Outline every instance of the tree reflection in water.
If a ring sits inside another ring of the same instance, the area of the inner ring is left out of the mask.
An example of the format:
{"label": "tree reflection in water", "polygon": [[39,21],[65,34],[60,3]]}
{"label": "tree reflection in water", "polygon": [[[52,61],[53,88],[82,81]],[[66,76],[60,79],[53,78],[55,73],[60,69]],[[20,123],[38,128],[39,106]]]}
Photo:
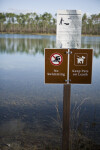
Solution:
{"label": "tree reflection in water", "polygon": [[36,53],[40,53],[44,54],[44,48],[54,48],[56,47],[54,38],[49,39],[51,38],[48,36],[47,38],[43,37],[43,38],[36,39],[26,38],[1,38],[0,41],[0,53],[5,53],[3,52],[10,53],[18,53],[16,52],[31,54],[35,55]]}

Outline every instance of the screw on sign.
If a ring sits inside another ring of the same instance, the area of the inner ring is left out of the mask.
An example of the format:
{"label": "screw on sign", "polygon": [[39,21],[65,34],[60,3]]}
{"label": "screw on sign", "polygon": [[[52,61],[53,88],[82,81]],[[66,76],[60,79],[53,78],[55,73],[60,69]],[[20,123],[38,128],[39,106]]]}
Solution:
{"label": "screw on sign", "polygon": [[62,55],[58,53],[53,53],[50,57],[50,61],[52,65],[58,66],[62,63],[63,59]]}

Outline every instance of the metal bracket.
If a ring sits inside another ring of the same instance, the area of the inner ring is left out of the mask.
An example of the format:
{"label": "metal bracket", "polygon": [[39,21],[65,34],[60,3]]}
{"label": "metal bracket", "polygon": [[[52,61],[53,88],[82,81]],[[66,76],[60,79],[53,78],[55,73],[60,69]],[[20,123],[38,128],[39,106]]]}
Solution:
{"label": "metal bracket", "polygon": [[64,81],[66,82],[71,81],[71,79],[67,80]]}
{"label": "metal bracket", "polygon": [[69,51],[71,52],[66,51],[66,54],[72,54],[72,51]]}

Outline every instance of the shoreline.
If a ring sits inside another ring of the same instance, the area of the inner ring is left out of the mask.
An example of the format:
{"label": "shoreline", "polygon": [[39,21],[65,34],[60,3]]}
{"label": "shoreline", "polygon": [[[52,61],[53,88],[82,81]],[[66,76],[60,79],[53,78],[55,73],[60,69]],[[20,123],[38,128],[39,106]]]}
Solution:
{"label": "shoreline", "polygon": [[[56,35],[56,33],[32,33],[18,32],[0,32],[0,34],[16,34],[29,35],[49,35],[47,36],[52,35]],[[82,36],[89,36],[89,37],[93,36],[100,37],[100,35],[96,35],[88,34],[82,34]]]}
{"label": "shoreline", "polygon": [[29,35],[57,35],[54,33],[31,33],[29,32],[30,33],[25,32],[27,33],[23,32],[0,32],[0,34],[16,34]]}

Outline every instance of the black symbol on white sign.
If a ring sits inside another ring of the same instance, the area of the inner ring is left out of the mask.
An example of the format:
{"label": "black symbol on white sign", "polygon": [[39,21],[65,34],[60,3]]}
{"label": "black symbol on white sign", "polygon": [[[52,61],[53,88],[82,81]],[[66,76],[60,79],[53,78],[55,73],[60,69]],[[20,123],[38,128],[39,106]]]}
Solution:
{"label": "black symbol on white sign", "polygon": [[59,25],[62,25],[63,20],[64,21],[62,17],[61,18]]}
{"label": "black symbol on white sign", "polygon": [[65,25],[69,25],[69,23],[64,23]]}
{"label": "black symbol on white sign", "polygon": [[[62,17],[61,17],[59,25],[62,25],[63,21],[64,21]],[[69,25],[69,23],[64,23],[65,25]]]}

